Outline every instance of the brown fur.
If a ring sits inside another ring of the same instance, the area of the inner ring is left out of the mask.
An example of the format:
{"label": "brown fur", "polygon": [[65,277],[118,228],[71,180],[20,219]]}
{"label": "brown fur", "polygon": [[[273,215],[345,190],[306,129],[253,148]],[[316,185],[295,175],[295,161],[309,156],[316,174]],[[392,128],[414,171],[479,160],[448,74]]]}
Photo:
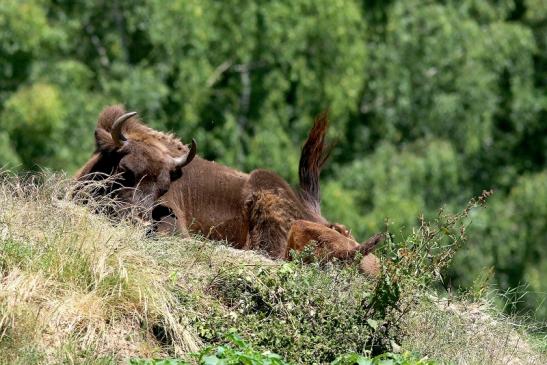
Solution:
{"label": "brown fur", "polygon": [[297,220],[292,223],[288,236],[288,244],[286,250],[285,257],[288,257],[291,250],[302,251],[309,242],[315,242],[315,256],[327,260],[335,258],[343,260],[352,259],[358,252],[363,254],[360,265],[361,272],[373,277],[379,275],[379,261],[377,257],[371,253],[374,248],[382,239],[381,235],[375,235],[365,243],[360,245],[352,239],[344,236],[335,230],[331,229],[327,229],[322,225],[313,222],[302,220]]}
{"label": "brown fur", "polygon": [[144,211],[152,209],[158,198],[167,192],[172,182],[179,178],[182,174],[175,165],[174,158],[188,153],[189,149],[177,139],[170,135],[158,132],[140,123],[137,118],[133,117],[125,123],[123,132],[127,139],[127,143],[122,146],[116,146],[111,136],[111,130],[114,121],[125,112],[124,107],[116,105],[104,109],[100,114],[95,131],[96,149],[92,157],[79,171],[76,175],[77,180],[102,180],[109,176],[117,174],[119,175],[115,182],[106,188],[96,191],[97,194],[108,194],[129,205],[142,207]]}
{"label": "brown fur", "polygon": [[[184,236],[193,231],[217,240],[228,240],[235,248],[260,250],[274,258],[288,259],[289,248],[300,250],[310,241],[319,242],[317,254],[322,257],[348,259],[360,252],[370,257],[369,252],[356,242],[344,226],[330,223],[320,215],[319,174],[327,155],[324,142],[328,124],[325,114],[317,119],[303,147],[299,168],[300,190],[294,191],[287,182],[273,172],[259,169],[249,174],[197,157],[183,169],[184,178],[165,181],[165,172],[171,168],[165,161],[189,149],[172,136],[155,131],[143,125],[135,118],[126,123],[124,133],[131,148],[116,149],[109,134],[113,121],[124,112],[123,108],[115,106],[103,110],[97,124],[96,137],[97,150],[90,160],[80,171],[76,177],[80,180],[89,179],[92,172],[101,172],[107,175],[117,172],[126,160],[132,161],[131,167],[146,179],[148,190],[140,189],[144,195],[149,190],[145,206],[155,205],[150,218],[154,221],[156,230],[163,233],[177,231]],[[126,195],[121,195],[120,199],[127,199],[129,204],[140,204]]]}

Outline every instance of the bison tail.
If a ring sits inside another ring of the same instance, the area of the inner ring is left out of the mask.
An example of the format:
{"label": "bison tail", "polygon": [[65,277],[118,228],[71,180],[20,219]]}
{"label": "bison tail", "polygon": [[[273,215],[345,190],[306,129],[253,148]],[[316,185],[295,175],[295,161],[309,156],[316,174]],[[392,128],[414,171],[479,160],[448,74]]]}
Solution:
{"label": "bison tail", "polygon": [[324,112],[317,117],[311,130],[310,131],[302,149],[299,164],[299,181],[301,196],[308,207],[318,214],[320,214],[320,189],[319,180],[321,169],[330,155],[331,148],[325,144],[325,139],[328,127],[328,113]]}
{"label": "bison tail", "polygon": [[365,256],[372,252],[376,247],[376,246],[384,240],[385,236],[385,235],[381,233],[377,233],[361,244],[358,249],[358,252],[362,253]]}
{"label": "bison tail", "polygon": [[381,233],[377,233],[364,242],[357,246],[353,248],[347,250],[343,250],[333,253],[333,257],[343,260],[350,260],[354,258],[357,254],[361,254],[364,256],[371,254],[374,249],[385,239],[385,235]]}

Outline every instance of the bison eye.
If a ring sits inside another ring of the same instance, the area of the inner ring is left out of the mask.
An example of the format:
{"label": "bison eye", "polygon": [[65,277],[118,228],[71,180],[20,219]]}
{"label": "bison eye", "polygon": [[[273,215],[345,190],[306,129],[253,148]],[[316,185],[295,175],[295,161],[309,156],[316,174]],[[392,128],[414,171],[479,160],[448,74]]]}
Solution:
{"label": "bison eye", "polygon": [[182,176],[182,169],[178,168],[177,169],[170,171],[170,180],[173,181],[177,180],[178,179]]}

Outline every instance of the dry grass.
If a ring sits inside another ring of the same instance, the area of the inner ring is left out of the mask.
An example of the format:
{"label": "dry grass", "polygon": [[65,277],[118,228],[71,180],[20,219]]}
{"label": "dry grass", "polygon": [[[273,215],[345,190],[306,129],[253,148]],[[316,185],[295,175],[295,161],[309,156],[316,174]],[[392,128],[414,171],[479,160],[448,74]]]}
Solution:
{"label": "dry grass", "polygon": [[168,334],[170,351],[175,355],[197,350],[201,341],[185,323],[185,311],[177,307],[178,303],[168,284],[168,279],[154,258],[135,249],[134,243],[144,241],[140,231],[123,224],[114,227],[99,216],[59,198],[59,192],[68,191],[65,180],[51,179],[39,185],[14,179],[5,180],[0,189],[0,268],[1,272],[0,291],[0,346],[5,350],[0,357],[3,362],[15,361],[19,356],[32,352],[38,354],[47,363],[80,354],[88,357],[90,350],[95,358],[112,357],[118,359],[130,356],[161,356],[166,354],[166,347],[153,337],[154,328],[161,328]]}
{"label": "dry grass", "polygon": [[[59,177],[43,176],[34,181],[0,175],[0,364],[76,363],[80,364],[117,363],[132,357],[157,357],[182,355],[200,349],[204,345],[193,323],[213,305],[223,311],[222,305],[207,289],[222,269],[229,265],[249,266],[280,265],[255,253],[238,251],[197,238],[184,240],[177,237],[147,238],[142,230],[125,222],[114,224],[101,215],[92,214],[93,206],[80,207],[66,198],[72,189],[70,181]],[[410,335],[403,344],[404,348],[443,361],[462,364],[488,363],[547,364],[547,357],[530,344],[528,337],[506,319],[495,319],[483,308],[441,302],[429,299],[422,301],[407,319],[404,326]],[[180,293],[187,293],[198,301],[192,305],[185,305]]]}
{"label": "dry grass", "polygon": [[450,301],[432,296],[422,299],[418,305],[405,320],[404,327],[408,332],[402,345],[438,361],[453,364],[509,364],[518,365],[522,364],[539,365],[547,364],[547,354],[545,350],[546,336],[540,336],[537,340],[533,340],[527,332],[531,329],[530,324],[524,324],[521,319],[503,316],[495,310],[492,304],[486,301],[480,302]]}

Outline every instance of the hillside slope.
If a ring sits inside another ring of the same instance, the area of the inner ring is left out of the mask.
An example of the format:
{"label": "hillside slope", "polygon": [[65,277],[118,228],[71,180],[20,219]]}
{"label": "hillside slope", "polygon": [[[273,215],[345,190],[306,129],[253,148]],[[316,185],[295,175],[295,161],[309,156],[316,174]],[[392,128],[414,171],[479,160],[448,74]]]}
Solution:
{"label": "hillside slope", "polygon": [[[368,282],[349,266],[273,262],[256,253],[240,251],[198,238],[186,239],[175,237],[145,238],[143,230],[126,223],[112,224],[103,216],[90,213],[90,208],[76,205],[65,198],[70,192],[70,183],[58,177],[43,177],[34,181],[3,176],[0,184],[0,364],[20,364],[63,363],[74,364],[117,363],[132,358],[182,357],[207,345],[222,343],[224,333],[234,330],[259,349],[277,352],[293,363],[326,363],[344,353],[377,348],[386,337],[375,321],[367,321],[364,304],[374,291],[374,283]],[[404,331],[400,345],[390,344],[445,363],[546,364],[545,341],[541,352],[536,341],[508,320],[494,314],[483,305],[458,302],[448,303],[431,295],[423,295],[399,323]]]}

